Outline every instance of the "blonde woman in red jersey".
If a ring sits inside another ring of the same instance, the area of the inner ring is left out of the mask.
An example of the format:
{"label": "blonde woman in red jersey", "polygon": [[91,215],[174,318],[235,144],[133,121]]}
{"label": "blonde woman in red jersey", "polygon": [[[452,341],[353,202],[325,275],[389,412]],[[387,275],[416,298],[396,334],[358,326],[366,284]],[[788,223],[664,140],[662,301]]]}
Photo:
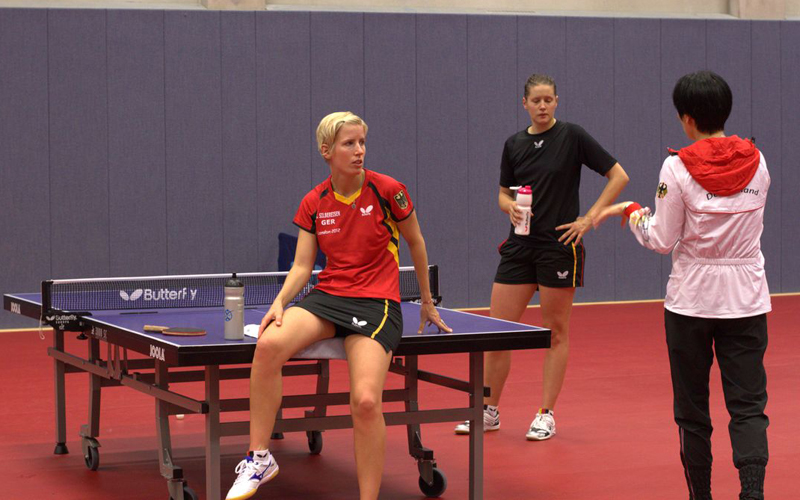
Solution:
{"label": "blonde woman in red jersey", "polygon": [[[400,341],[403,327],[399,301],[399,234],[407,241],[419,283],[422,299],[420,331],[427,322],[449,332],[433,304],[429,286],[427,252],[413,206],[404,185],[392,178],[364,168],[367,124],[351,112],[337,112],[324,117],[317,128],[318,149],[331,169],[331,176],[304,196],[293,222],[300,228],[295,260],[280,293],[262,321],[251,373],[250,398],[251,423],[250,452],[236,468],[237,477],[225,500],[240,500],[252,497],[259,486],[277,475],[279,466],[267,449],[282,396],[282,367],[295,353],[317,341],[336,336],[343,336],[351,380],[350,403],[353,420],[356,466],[361,500],[377,500],[383,471],[386,430],[382,410],[382,393],[392,354]],[[328,261],[315,289],[294,307],[284,309],[310,279],[318,248],[326,254]]]}

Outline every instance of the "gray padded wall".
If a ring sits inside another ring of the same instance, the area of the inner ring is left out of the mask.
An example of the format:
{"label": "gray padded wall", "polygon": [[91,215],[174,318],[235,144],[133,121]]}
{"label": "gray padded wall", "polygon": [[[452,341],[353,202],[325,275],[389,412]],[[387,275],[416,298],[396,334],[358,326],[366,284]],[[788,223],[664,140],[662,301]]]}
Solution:
{"label": "gray padded wall", "polygon": [[223,201],[226,196],[223,186],[222,155],[222,141],[220,12],[196,12],[166,11],[165,18],[166,169],[168,267],[170,272],[178,274],[220,272],[223,268]]}
{"label": "gray padded wall", "polygon": [[[405,184],[412,202],[417,203],[417,136],[415,16],[402,14],[389,15],[375,14],[364,14],[364,116],[369,128],[366,162],[367,168],[389,175]],[[403,241],[400,248],[400,265],[412,265],[407,246]],[[418,217],[425,216],[417,212]]]}
{"label": "gray padded wall", "polygon": [[[688,140],[683,133],[671,97],[674,84],[680,76],[706,67],[706,21],[698,20],[662,20],[661,24],[660,75],[661,88],[660,92],[661,106],[661,144],[659,151],[665,153],[668,147],[678,149],[689,144]],[[664,294],[671,269],[671,255],[661,256],[661,298]],[[650,196],[643,201],[653,207],[655,187]],[[637,175],[638,171],[632,170],[631,175]]]}
{"label": "gray padded wall", "polygon": [[781,290],[782,276],[781,270],[782,264],[781,254],[782,220],[781,209],[782,199],[781,122],[782,107],[781,102],[781,65],[776,63],[781,50],[780,22],[753,22],[752,27],[752,89],[757,89],[752,94],[752,133],[759,148],[763,153],[770,172],[771,182],[765,214],[762,241],[762,250],[766,257],[765,267],[769,285],[772,291]]}
{"label": "gray padded wall", "polygon": [[467,304],[469,267],[467,249],[471,238],[467,218],[469,213],[467,135],[464,131],[468,125],[467,100],[467,15],[446,16],[417,16],[416,32],[417,72],[417,151],[418,155],[417,174],[418,184],[416,204],[421,220],[420,224],[426,241],[430,263],[441,263],[440,280],[446,305],[452,307]]}
{"label": "gray padded wall", "polygon": [[256,15],[256,42],[258,106],[257,110],[258,126],[258,193],[254,203],[258,213],[259,263],[257,269],[276,270],[278,257],[277,236],[280,232],[297,234],[298,229],[291,223],[301,199],[311,186],[311,163],[312,141],[311,129],[310,18],[309,13],[267,13]]}
{"label": "gray padded wall", "polygon": [[[613,19],[596,19],[568,18],[566,24],[566,40],[567,80],[569,84],[564,95],[560,92],[560,99],[571,102],[569,121],[579,124],[614,156],[614,86],[599,84],[599,82],[614,82],[614,40]],[[584,287],[576,292],[576,301],[598,301],[615,294],[615,261],[614,254],[617,232],[608,227],[604,227],[599,230],[587,233],[585,239],[587,261],[584,265]],[[597,199],[607,183],[607,179],[585,166],[582,170],[580,188],[581,214],[585,214]]]}
{"label": "gray padded wall", "polygon": [[510,224],[507,216],[498,209],[499,165],[505,139],[516,130],[518,101],[508,96],[520,95],[516,74],[517,56],[517,37],[507,36],[516,32],[517,19],[509,16],[469,16],[468,21],[468,149],[468,247],[469,304],[489,305],[493,278],[500,259],[497,248],[508,235]]}
{"label": "gray padded wall", "polygon": [[[635,200],[652,205],[658,178],[665,151],[657,146],[660,142],[661,128],[659,103],[661,99],[661,85],[659,60],[660,46],[660,21],[652,19],[619,19],[614,22],[614,124],[614,155],[629,175],[630,180],[619,200]],[[657,297],[664,293],[661,283],[660,256],[639,246],[627,228],[622,228],[616,219],[607,223],[599,231],[616,234],[614,275],[615,299],[628,300],[644,297]]]}
{"label": "gray padded wall", "polygon": [[107,81],[106,12],[101,10],[53,10],[48,13],[49,121],[51,208],[52,276],[71,277],[93,277],[106,275],[110,272],[109,239],[109,198]]}
{"label": "gray padded wall", "polygon": [[[0,261],[0,291],[4,292],[36,289],[43,276],[51,274],[50,203],[48,125],[47,10],[0,10]],[[32,322],[5,312],[0,314],[0,326],[30,326]]]}
{"label": "gray padded wall", "polygon": [[[800,291],[800,262],[794,250],[800,246],[800,231],[797,226],[796,217],[797,208],[792,200],[797,200],[800,189],[800,166],[797,161],[800,156],[800,101],[797,94],[800,90],[800,21],[791,23],[781,23],[781,54],[780,58],[781,74],[781,130],[783,147],[781,152],[782,164],[779,177],[773,175],[772,191],[781,190],[780,203],[782,217],[781,260],[781,291]],[[777,57],[772,60],[778,62]]]}
{"label": "gray padded wall", "polygon": [[[348,110],[361,117],[364,106],[364,15],[359,13],[311,13],[311,48],[311,129],[306,133],[313,137],[319,121],[331,112]],[[326,179],[330,174],[330,170],[318,152],[315,138],[312,142],[312,184],[309,189]]]}
{"label": "gray padded wall", "polygon": [[255,16],[251,13],[233,13],[221,16],[222,133],[223,192],[222,192],[224,215],[224,261],[223,269],[229,272],[248,269],[259,269],[258,211],[254,208],[258,202],[258,183],[253,181],[258,178],[257,139],[257,126],[256,31]]}
{"label": "gray padded wall", "polygon": [[[651,204],[666,148],[687,146],[670,98],[675,80],[684,73],[707,67],[726,76],[736,96],[727,133],[755,137],[773,176],[762,241],[771,289],[776,292],[800,291],[800,266],[790,250],[800,243],[800,232],[789,224],[792,194],[800,190],[798,137],[800,133],[800,23],[752,21],[282,12],[217,12],[0,9],[0,262],[0,292],[35,290],[41,278],[276,269],[278,232],[298,233],[291,221],[303,194],[328,175],[312,135],[320,118],[330,111],[348,109],[362,115],[370,125],[367,166],[405,182],[415,203],[432,262],[442,265],[443,292],[448,306],[487,306],[497,259],[496,247],[508,233],[507,216],[497,209],[499,160],[505,138],[530,124],[521,102],[523,82],[532,71],[555,76],[560,98],[557,118],[581,124],[620,161],[632,178],[621,198]],[[613,222],[587,235],[587,287],[576,294],[579,301],[662,298],[672,261],[642,249]],[[584,212],[593,203],[606,181],[585,168],[581,193]],[[5,313],[0,319],[2,327],[24,324]],[[406,247],[401,245],[401,264],[411,264]]]}
{"label": "gray padded wall", "polygon": [[110,274],[114,276],[155,275],[167,273],[167,196],[166,191],[164,89],[164,13],[159,11],[108,11],[108,124],[110,251]]}

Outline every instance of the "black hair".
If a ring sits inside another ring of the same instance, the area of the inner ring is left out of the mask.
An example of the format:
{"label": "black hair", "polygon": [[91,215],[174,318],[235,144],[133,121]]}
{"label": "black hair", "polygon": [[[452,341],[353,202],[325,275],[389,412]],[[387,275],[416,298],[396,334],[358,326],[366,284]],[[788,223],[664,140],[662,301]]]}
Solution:
{"label": "black hair", "polygon": [[699,71],[682,76],[677,82],[672,93],[673,102],[679,116],[690,115],[695,121],[698,131],[709,134],[723,130],[732,108],[732,93],[726,81],[719,75],[710,71]]}
{"label": "black hair", "polygon": [[551,77],[547,75],[541,74],[532,74],[527,80],[524,87],[524,97],[527,98],[529,94],[531,88],[538,85],[549,85],[553,87],[554,91],[554,95],[557,95],[556,85],[555,80]]}

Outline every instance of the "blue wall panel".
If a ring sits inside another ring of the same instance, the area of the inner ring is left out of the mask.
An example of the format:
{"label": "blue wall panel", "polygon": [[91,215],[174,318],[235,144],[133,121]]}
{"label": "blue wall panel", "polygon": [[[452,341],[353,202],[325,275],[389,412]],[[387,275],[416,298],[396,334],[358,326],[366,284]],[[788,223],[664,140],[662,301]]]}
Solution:
{"label": "blue wall panel", "polygon": [[468,138],[468,268],[458,270],[469,274],[469,303],[489,305],[492,285],[499,258],[497,246],[508,236],[510,225],[507,215],[498,208],[500,161],[505,139],[517,131],[517,110],[520,106],[521,85],[516,74],[517,53],[516,18],[499,16],[468,16]]}
{"label": "blue wall panel", "polygon": [[222,167],[220,47],[220,14],[216,12],[191,12],[167,11],[165,19],[166,147],[168,234],[168,269],[171,274],[219,272],[223,267],[223,201],[224,195]]}
{"label": "blue wall panel", "polygon": [[[524,85],[528,77],[533,73],[546,74],[554,78],[556,82],[558,95],[568,96],[570,83],[567,77],[568,63],[566,49],[566,18],[560,17],[542,17],[520,16],[518,20],[517,33],[517,83],[516,93],[520,105],[517,110],[518,118],[518,126],[520,130],[531,125],[530,117],[521,105]],[[568,98],[563,102],[559,102],[557,114],[558,119],[569,120],[569,107]]]}
{"label": "blue wall panel", "polygon": [[771,292],[779,292],[782,288],[781,257],[783,221],[786,216],[781,214],[782,196],[782,187],[781,176],[782,172],[781,121],[782,110],[781,97],[781,65],[776,63],[781,50],[780,22],[752,22],[752,134],[755,138],[757,146],[766,160],[772,181],[768,196],[764,219],[764,231],[761,239],[767,277]]}
{"label": "blue wall panel", "polygon": [[734,20],[708,20],[707,25],[707,69],[718,73],[729,83],[733,96],[733,106],[731,114],[726,124],[725,130],[727,135],[737,135],[741,137],[750,137],[752,128],[751,111],[751,87],[752,83],[751,72],[752,61],[751,56],[751,22]]}
{"label": "blue wall panel", "polygon": [[224,184],[224,270],[238,272],[260,269],[258,241],[258,176],[256,110],[256,79],[255,14],[251,12],[237,12],[221,16],[222,133],[222,160]]}
{"label": "blue wall panel", "polygon": [[[0,9],[0,118],[0,215],[0,257],[4,263],[0,268],[0,293],[37,290],[41,280],[51,274],[50,215],[49,209],[50,189],[49,183],[47,55],[47,12],[42,10]],[[9,314],[0,314],[0,326],[31,326],[34,322]]]}
{"label": "blue wall panel", "polygon": [[[359,13],[311,13],[311,97],[312,135],[322,117],[332,112],[350,111],[361,117],[364,109],[364,15]],[[330,176],[330,170],[317,151],[316,141],[314,141],[312,157],[312,177],[314,186]]]}
{"label": "blue wall panel", "polygon": [[[567,80],[569,84],[567,97],[560,98],[571,102],[569,121],[579,124],[614,156],[614,56],[613,19],[591,19],[569,18],[566,25],[567,41]],[[601,300],[614,293],[616,231],[605,227],[585,234],[586,260],[584,270],[585,287],[576,293],[576,297],[582,301]],[[581,201],[580,216],[584,216],[598,198],[608,180],[585,166],[581,175],[580,197]]]}
{"label": "blue wall panel", "polygon": [[[636,200],[644,206],[652,206],[662,161],[666,155],[659,147],[661,130],[661,82],[659,77],[660,63],[660,21],[653,19],[619,19],[614,22],[614,149],[616,157],[631,179],[618,200]],[[641,247],[627,228],[618,228],[619,218],[607,221],[602,230],[609,233],[614,232],[618,234],[615,250],[614,299],[625,300],[662,297],[660,256]]]}
{"label": "blue wall panel", "polygon": [[167,235],[164,96],[164,13],[159,11],[108,11],[108,123],[110,251],[110,274],[116,276],[165,274],[168,270],[167,261]]}
{"label": "blue wall panel", "polygon": [[[388,15],[364,14],[364,117],[369,127],[366,161],[367,168],[392,176],[407,186],[412,203],[417,201],[417,140],[416,71],[416,50],[415,16],[403,14]],[[403,241],[401,245],[400,263],[405,266],[412,265],[407,246]],[[417,213],[419,218],[425,215]]]}
{"label": "blue wall panel", "polygon": [[776,291],[800,291],[800,261],[797,257],[796,249],[800,247],[800,233],[792,215],[797,211],[796,201],[800,192],[800,128],[800,100],[797,93],[800,88],[800,22],[781,23],[780,39],[781,49],[781,97],[782,144],[780,177],[773,176],[771,194],[780,189],[780,205],[783,216],[781,243],[781,289]]}
{"label": "blue wall panel", "polygon": [[[698,20],[661,20],[661,69],[660,73],[661,83],[661,151],[665,151],[669,147],[676,149],[689,145],[690,141],[684,134],[672,101],[672,91],[677,80],[685,74],[699,70],[706,69],[706,21]],[[661,257],[662,269],[662,289],[665,293],[667,283],[671,269],[671,255]]]}
{"label": "blue wall panel", "polygon": [[264,12],[256,14],[256,40],[258,147],[258,197],[253,201],[258,207],[259,260],[260,269],[277,271],[278,245],[278,233],[283,232],[296,235],[299,229],[291,223],[302,198],[311,188],[311,162],[313,131],[310,110],[310,15],[306,13],[284,12]]}
{"label": "blue wall panel", "polygon": [[54,10],[49,12],[49,83],[51,215],[52,277],[85,277],[106,276],[109,272],[109,201],[106,42],[106,12],[97,10]]}
{"label": "blue wall panel", "polygon": [[468,296],[467,248],[471,236],[468,231],[469,199],[467,140],[466,134],[458,132],[467,126],[467,16],[421,16],[417,17],[417,38],[418,170],[418,192],[416,201],[430,261],[442,265],[441,274],[442,292],[447,306],[462,306],[467,304]]}
{"label": "blue wall panel", "polygon": [[[353,13],[0,9],[0,235],[0,260],[13,263],[0,271],[0,288],[10,291],[35,289],[39,280],[50,277],[213,272],[237,269],[276,269],[278,232],[298,233],[291,221],[303,195],[330,172],[316,150],[314,132],[320,118],[331,111],[348,109],[362,115],[370,125],[367,166],[405,182],[416,205],[432,263],[442,264],[443,293],[448,306],[487,306],[497,260],[496,246],[509,229],[496,204],[499,157],[504,139],[531,123],[520,102],[525,79],[534,72],[555,76],[560,99],[557,118],[581,124],[618,158],[632,178],[622,197],[652,205],[657,176],[667,148],[688,146],[670,98],[676,79],[686,73],[708,68],[725,76],[734,91],[734,109],[726,128],[727,133],[755,137],[769,164],[772,180],[762,243],[772,292],[800,291],[800,267],[791,250],[800,243],[800,232],[787,223],[792,194],[800,190],[799,146],[800,104],[795,94],[800,82],[800,23],[728,20],[636,19]],[[628,234],[610,222],[588,237],[587,287],[576,295],[579,301],[662,297],[672,261],[639,248]],[[585,170],[581,194],[584,213],[603,188],[606,180]],[[2,326],[25,324],[6,313],[0,320]],[[401,263],[411,265],[406,245],[401,245]]]}

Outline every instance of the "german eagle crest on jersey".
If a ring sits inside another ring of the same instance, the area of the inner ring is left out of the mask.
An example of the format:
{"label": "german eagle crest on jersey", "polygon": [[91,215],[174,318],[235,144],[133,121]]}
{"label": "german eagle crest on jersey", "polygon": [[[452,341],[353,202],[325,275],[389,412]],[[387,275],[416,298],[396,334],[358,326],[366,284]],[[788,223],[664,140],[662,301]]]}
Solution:
{"label": "german eagle crest on jersey", "polygon": [[657,193],[657,198],[662,199],[667,195],[668,189],[666,183],[662,182],[658,184]]}
{"label": "german eagle crest on jersey", "polygon": [[405,210],[408,206],[408,200],[403,190],[401,190],[396,194],[394,195],[394,199],[401,210]]}

